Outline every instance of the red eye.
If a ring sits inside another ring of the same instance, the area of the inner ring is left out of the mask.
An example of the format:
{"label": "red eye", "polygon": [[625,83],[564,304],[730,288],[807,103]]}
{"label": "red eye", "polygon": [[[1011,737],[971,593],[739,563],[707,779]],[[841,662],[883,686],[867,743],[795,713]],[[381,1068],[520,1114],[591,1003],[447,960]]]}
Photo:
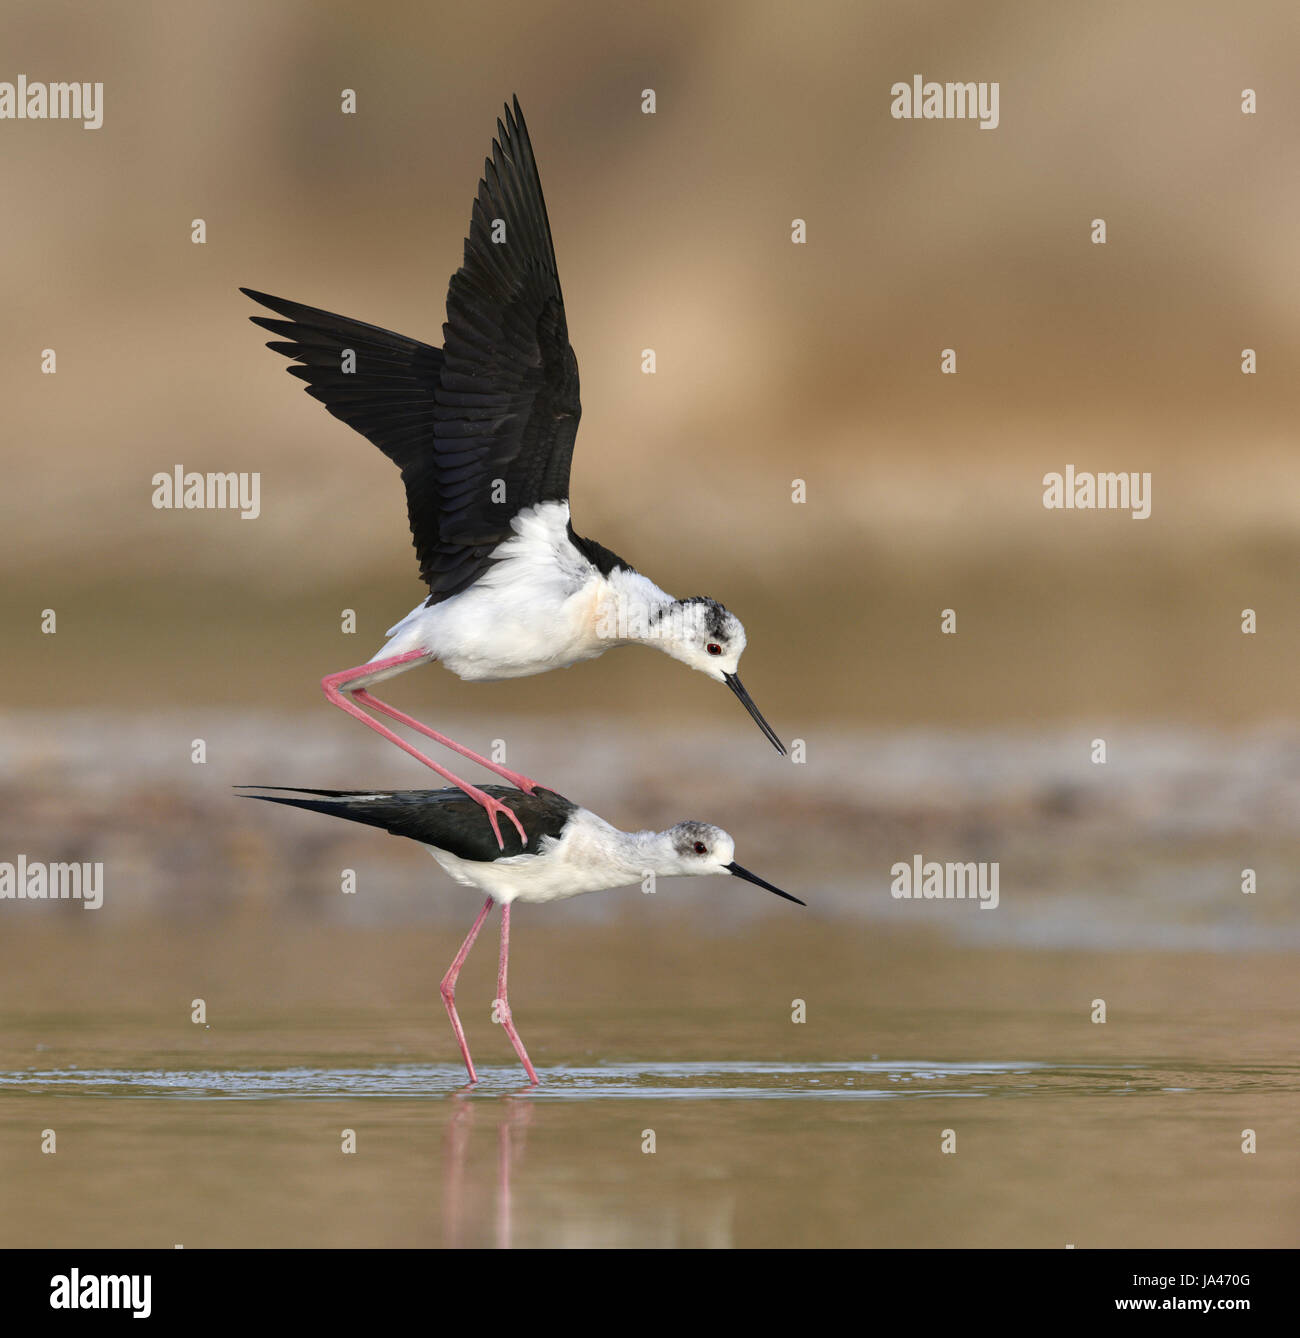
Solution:
{"label": "red eye", "polygon": [[698,841],[694,843],[694,850],[696,854],[701,855],[707,854],[708,852],[707,846],[702,842]]}
{"label": "red eye", "polygon": [[717,643],[709,643],[706,648],[709,655],[719,655],[722,653],[722,649]]}

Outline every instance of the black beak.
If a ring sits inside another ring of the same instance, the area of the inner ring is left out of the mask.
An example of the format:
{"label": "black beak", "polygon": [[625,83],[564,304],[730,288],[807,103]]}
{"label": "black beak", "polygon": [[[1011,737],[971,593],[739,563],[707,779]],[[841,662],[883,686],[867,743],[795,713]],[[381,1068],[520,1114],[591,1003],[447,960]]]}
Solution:
{"label": "black beak", "polygon": [[806,903],[774,886],[733,862],[725,866],[729,873],[761,887],[781,897],[801,906],[806,906]]}
{"label": "black beak", "polygon": [[736,674],[724,674],[724,681],[738,698],[765,735],[781,755],[785,756],[786,750],[780,740],[761,714]]}

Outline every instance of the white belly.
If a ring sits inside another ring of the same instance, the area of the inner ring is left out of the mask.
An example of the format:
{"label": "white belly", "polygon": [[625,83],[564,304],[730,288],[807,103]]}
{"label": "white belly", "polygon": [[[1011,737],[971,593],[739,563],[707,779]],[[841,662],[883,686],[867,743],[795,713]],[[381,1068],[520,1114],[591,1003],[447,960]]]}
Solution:
{"label": "white belly", "polygon": [[599,656],[612,642],[596,637],[598,605],[604,582],[598,573],[567,540],[568,506],[564,503],[547,503],[520,514],[513,520],[514,536],[499,546],[490,569],[467,591],[430,607],[420,606],[387,633],[390,639],[374,658],[379,659],[421,649],[464,680],[490,680],[528,676]]}
{"label": "white belly", "polygon": [[464,680],[492,680],[529,676],[599,656],[609,643],[595,642],[588,633],[596,591],[581,591],[565,600],[513,600],[492,589],[474,587],[458,596],[428,608],[420,606],[392,631],[391,639],[373,658],[381,659],[419,648]]}
{"label": "white belly", "polygon": [[566,863],[525,854],[485,863],[464,861],[449,852],[428,846],[429,853],[457,883],[487,892],[500,904],[509,904],[517,900],[526,903],[541,903],[569,898],[580,894],[635,882],[633,874],[621,875],[615,883],[600,872],[572,868]]}
{"label": "white belly", "polygon": [[536,851],[486,862],[468,861],[434,846],[425,846],[436,861],[457,883],[478,888],[492,896],[498,903],[544,903],[590,892],[635,884],[644,877],[643,860],[630,852],[632,839],[597,816],[584,810],[573,818],[561,838],[539,837]]}

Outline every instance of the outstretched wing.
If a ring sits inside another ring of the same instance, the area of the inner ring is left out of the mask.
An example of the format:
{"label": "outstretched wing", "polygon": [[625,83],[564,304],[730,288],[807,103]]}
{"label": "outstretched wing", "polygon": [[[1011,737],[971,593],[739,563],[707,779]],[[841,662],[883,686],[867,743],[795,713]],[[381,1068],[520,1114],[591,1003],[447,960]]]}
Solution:
{"label": "outstretched wing", "polygon": [[[282,339],[268,345],[299,363],[290,369],[333,414],[364,434],[399,465],[405,483],[413,538],[432,604],[458,593],[478,579],[499,544],[510,536],[513,515],[539,502],[567,500],[572,453],[581,412],[577,363],[569,339],[550,229],[531,142],[517,99],[505,111],[474,203],[462,266],[450,279],[442,350],[345,318],[243,289],[288,320],[253,319]],[[345,370],[342,353],[349,348],[356,354],[353,370]]]}
{"label": "outstretched wing", "polygon": [[446,851],[468,861],[487,862],[513,855],[538,853],[538,845],[543,835],[558,838],[577,805],[555,792],[538,788],[531,795],[509,787],[489,784],[482,787],[488,794],[513,808],[529,835],[529,845],[525,849],[513,824],[501,824],[506,847],[501,848],[484,817],[483,807],[458,788],[386,792],[357,792],[293,787],[240,787],[275,791],[279,793],[241,796],[294,806],[374,826]]}
{"label": "outstretched wing", "polygon": [[510,535],[509,520],[520,510],[537,502],[567,499],[571,458],[581,412],[577,363],[570,344],[550,229],[533,151],[517,98],[498,129],[473,208],[463,263],[449,284],[437,410],[437,466],[441,516],[440,544],[431,564],[431,589],[460,589],[476,578],[495,546]]}
{"label": "outstretched wing", "polygon": [[436,389],[443,360],[442,350],[373,325],[243,287],[242,293],[286,318],[251,317],[253,323],[280,337],[266,345],[297,363],[286,370],[305,383],[307,393],[324,404],[329,412],[369,439],[402,469],[429,449],[435,430]]}

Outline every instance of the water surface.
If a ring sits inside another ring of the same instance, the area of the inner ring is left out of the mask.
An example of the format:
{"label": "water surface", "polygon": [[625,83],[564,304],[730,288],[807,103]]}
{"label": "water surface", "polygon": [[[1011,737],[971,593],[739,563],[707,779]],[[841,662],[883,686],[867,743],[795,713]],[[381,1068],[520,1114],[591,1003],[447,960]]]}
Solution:
{"label": "water surface", "polygon": [[[1173,1018],[1152,1011],[1103,1028],[1013,996],[1008,1006],[847,1008],[799,1029],[754,1003],[573,1008],[545,992],[515,1011],[544,1083],[528,1089],[499,1029],[464,1011],[482,1080],[468,1089],[440,1013],[429,1004],[380,1011],[279,1005],[202,1029],[140,1010],[91,1014],[38,1010],[4,1017],[0,1075],[0,1245],[274,1246],[940,1246],[1295,1245],[1300,1221],[1300,1063],[1282,1060],[1297,1019],[1278,1009],[1253,1015],[1250,1043],[1231,1053],[1247,1013]],[[1033,995],[1040,965],[1031,958],[1002,978],[1001,989]],[[1244,1129],[1255,1130],[1258,1152],[1241,1152]],[[55,1130],[57,1152],[42,1154],[43,1130]],[[1075,1055],[1051,1056],[1071,1036]]]}

